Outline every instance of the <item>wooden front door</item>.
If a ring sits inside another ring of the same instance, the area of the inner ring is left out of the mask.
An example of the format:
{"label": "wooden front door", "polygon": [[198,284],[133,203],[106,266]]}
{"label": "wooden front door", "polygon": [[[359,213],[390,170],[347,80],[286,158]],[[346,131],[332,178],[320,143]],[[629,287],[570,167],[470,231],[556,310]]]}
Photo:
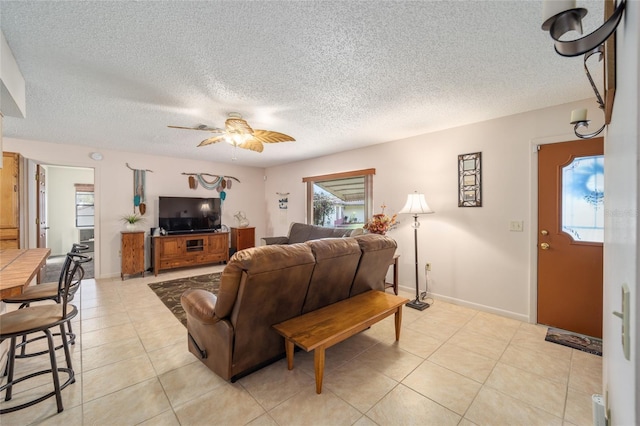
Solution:
{"label": "wooden front door", "polygon": [[598,338],[602,338],[604,205],[604,171],[603,138],[583,140],[539,146],[538,159],[538,323]]}

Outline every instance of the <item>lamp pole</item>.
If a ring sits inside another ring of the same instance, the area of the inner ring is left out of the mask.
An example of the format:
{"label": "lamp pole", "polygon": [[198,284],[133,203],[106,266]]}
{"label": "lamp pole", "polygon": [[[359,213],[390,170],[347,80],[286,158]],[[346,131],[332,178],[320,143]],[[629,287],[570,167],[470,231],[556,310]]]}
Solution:
{"label": "lamp pole", "polygon": [[428,214],[435,213],[429,207],[425,199],[423,194],[418,194],[416,190],[413,194],[409,194],[405,205],[399,212],[399,214],[413,214],[414,220],[412,226],[414,229],[414,244],[415,266],[415,274],[416,296],[415,300],[406,303],[406,306],[423,311],[431,305],[419,299],[419,285],[418,250],[417,233],[420,226],[418,219],[418,214]]}
{"label": "lamp pole", "polygon": [[419,290],[418,286],[419,280],[419,272],[418,251],[417,234],[419,226],[420,225],[418,221],[418,217],[417,213],[414,217],[414,222],[413,226],[414,228],[414,232],[415,266],[415,271],[416,293],[416,297],[415,301],[419,301]]}

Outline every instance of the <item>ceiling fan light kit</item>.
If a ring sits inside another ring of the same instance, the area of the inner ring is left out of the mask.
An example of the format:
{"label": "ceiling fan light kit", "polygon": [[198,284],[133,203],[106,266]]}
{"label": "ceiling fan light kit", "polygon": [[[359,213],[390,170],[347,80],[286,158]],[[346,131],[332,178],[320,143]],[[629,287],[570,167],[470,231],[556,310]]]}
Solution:
{"label": "ceiling fan light kit", "polygon": [[263,152],[263,143],[273,143],[295,141],[293,137],[282,133],[266,130],[252,129],[239,113],[232,112],[228,114],[224,129],[216,128],[211,128],[205,125],[201,125],[194,127],[167,126],[171,128],[206,131],[219,134],[210,138],[203,140],[198,146],[204,146],[223,141],[233,146],[234,148],[232,160],[236,160],[236,148],[248,149],[257,152]]}

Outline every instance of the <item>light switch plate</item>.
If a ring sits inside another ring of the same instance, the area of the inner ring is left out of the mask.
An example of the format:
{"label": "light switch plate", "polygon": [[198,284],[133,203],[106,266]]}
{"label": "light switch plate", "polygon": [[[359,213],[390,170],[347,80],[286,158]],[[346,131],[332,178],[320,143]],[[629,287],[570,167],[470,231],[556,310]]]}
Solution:
{"label": "light switch plate", "polygon": [[511,221],[509,225],[509,230],[512,232],[523,232],[523,221]]}

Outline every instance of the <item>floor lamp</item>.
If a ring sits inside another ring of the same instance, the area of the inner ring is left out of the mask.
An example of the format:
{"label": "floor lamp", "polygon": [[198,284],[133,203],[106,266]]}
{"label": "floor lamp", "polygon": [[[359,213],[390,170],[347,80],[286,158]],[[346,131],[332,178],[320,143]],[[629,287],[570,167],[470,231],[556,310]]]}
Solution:
{"label": "floor lamp", "polygon": [[418,247],[417,232],[420,225],[418,221],[418,214],[430,214],[434,212],[428,205],[423,194],[418,194],[416,190],[413,194],[409,194],[405,206],[397,213],[402,214],[412,214],[414,218],[414,222],[412,226],[414,230],[415,260],[415,274],[416,296],[415,300],[408,302],[406,306],[423,311],[430,306],[428,302],[420,301],[419,294],[419,282]]}

